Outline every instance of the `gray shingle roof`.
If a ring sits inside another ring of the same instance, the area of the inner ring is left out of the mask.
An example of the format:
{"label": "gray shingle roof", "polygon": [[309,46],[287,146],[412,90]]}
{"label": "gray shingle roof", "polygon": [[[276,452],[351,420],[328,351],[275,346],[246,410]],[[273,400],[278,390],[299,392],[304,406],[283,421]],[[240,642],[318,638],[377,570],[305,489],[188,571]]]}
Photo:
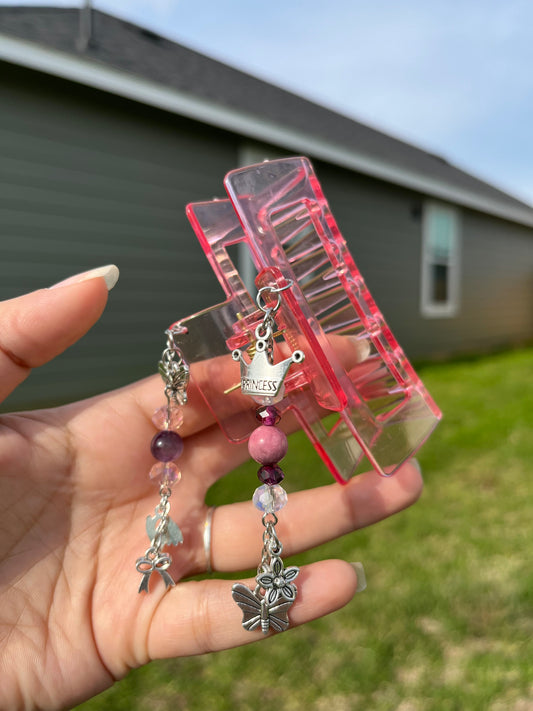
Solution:
{"label": "gray shingle roof", "polygon": [[[255,116],[272,123],[335,145],[341,150],[351,150],[388,165],[395,171],[406,171],[430,182],[436,181],[477,196],[485,203],[492,201],[523,214],[526,223],[533,224],[533,208],[519,200],[450,164],[442,158],[337,113],[128,22],[93,9],[93,40],[83,53],[83,57],[103,66],[113,68],[239,112],[246,116]],[[5,7],[0,7],[0,33],[26,40],[73,55],[81,56],[75,44],[79,33],[79,10],[74,8],[30,7]]]}

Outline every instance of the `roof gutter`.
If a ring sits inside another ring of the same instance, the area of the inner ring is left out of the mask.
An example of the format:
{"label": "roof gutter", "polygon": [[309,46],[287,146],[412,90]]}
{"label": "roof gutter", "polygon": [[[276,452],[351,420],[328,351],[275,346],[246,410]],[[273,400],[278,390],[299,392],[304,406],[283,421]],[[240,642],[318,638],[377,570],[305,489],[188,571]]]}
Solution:
{"label": "roof gutter", "polygon": [[259,141],[272,143],[293,152],[304,154],[443,200],[528,226],[533,228],[533,211],[490,199],[478,194],[400,167],[344,147],[332,142],[282,126],[266,119],[215,103],[94,61],[0,33],[0,60],[66,79],[240,134]]}

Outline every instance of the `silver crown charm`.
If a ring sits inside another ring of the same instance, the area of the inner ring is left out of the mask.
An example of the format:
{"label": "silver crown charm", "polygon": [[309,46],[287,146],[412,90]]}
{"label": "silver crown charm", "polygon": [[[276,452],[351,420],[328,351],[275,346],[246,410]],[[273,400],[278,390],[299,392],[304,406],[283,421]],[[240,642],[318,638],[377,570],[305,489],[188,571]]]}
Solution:
{"label": "silver crown charm", "polygon": [[292,363],[301,363],[304,359],[304,353],[300,350],[294,351],[290,357],[276,364],[270,362],[268,338],[257,338],[254,357],[250,363],[246,362],[240,349],[233,350],[232,355],[233,360],[240,361],[241,383],[241,390],[243,394],[255,397],[270,397],[275,398],[280,392],[289,368]]}

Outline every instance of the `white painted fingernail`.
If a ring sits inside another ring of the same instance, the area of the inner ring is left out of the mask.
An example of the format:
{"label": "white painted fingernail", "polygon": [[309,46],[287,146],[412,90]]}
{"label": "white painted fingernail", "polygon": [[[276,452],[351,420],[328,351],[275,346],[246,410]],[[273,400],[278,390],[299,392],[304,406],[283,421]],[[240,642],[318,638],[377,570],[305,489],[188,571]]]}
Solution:
{"label": "white painted fingernail", "polygon": [[89,280],[94,278],[103,277],[109,292],[116,284],[119,277],[119,270],[116,265],[110,264],[112,265],[107,265],[74,275],[53,285],[49,288],[55,288],[64,286]]}
{"label": "white painted fingernail", "polygon": [[355,345],[357,352],[357,358],[356,362],[359,363],[364,362],[369,356],[371,352],[371,346],[368,340],[355,336],[349,336],[350,341]]}
{"label": "white painted fingernail", "polygon": [[421,466],[417,458],[413,457],[411,460],[412,465],[418,470],[419,474],[423,475],[422,474],[422,471]]}
{"label": "white painted fingernail", "polygon": [[360,562],[351,562],[350,564],[356,572],[357,578],[357,582],[356,593],[362,592],[366,589],[367,585],[366,577],[363,564]]}

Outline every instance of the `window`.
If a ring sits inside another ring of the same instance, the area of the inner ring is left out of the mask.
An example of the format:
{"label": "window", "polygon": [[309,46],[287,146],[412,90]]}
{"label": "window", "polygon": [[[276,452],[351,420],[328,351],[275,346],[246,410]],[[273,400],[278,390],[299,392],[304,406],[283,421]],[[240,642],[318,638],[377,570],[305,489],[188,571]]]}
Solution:
{"label": "window", "polygon": [[427,317],[450,317],[456,315],[459,305],[459,215],[457,210],[451,207],[428,201],[424,208],[422,227],[421,314]]}

